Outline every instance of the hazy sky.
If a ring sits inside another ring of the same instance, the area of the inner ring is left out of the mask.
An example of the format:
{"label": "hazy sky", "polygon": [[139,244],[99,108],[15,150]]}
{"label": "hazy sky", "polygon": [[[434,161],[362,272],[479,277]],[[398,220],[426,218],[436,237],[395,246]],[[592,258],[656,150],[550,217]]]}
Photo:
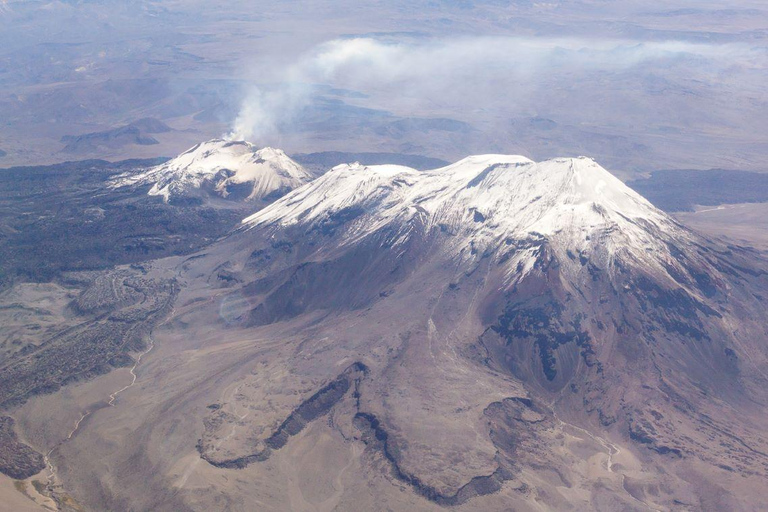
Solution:
{"label": "hazy sky", "polygon": [[144,117],[161,119],[174,129],[152,146],[137,146],[129,140],[93,148],[78,157],[118,158],[175,154],[196,141],[230,133],[294,152],[324,150],[413,152],[450,159],[472,152],[519,152],[535,158],[585,153],[622,172],[668,167],[713,167],[762,168],[768,142],[768,107],[762,85],[766,82],[768,16],[760,2],[731,2],[725,10],[719,2],[625,2],[581,1],[543,3],[526,1],[305,2],[99,1],[7,1],[0,11],[0,150],[7,152],[0,165],[63,160],[61,137],[110,130]]}

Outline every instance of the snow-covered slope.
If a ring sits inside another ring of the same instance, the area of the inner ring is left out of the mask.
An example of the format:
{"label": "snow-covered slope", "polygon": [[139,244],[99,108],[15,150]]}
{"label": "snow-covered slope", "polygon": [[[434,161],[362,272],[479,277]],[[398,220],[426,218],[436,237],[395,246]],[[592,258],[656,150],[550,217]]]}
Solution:
{"label": "snow-covered slope", "polygon": [[197,145],[172,160],[138,174],[120,176],[113,183],[113,187],[152,185],[148,195],[162,196],[166,202],[174,198],[185,197],[203,192],[226,198],[241,200],[255,200],[268,198],[285,193],[311,180],[312,176],[298,164],[291,159],[281,150],[267,147],[260,149],[245,141],[230,141],[215,139]]}
{"label": "snow-covered slope", "polygon": [[347,165],[338,166],[311,184],[289,195],[243,221],[247,228],[271,225],[289,226],[303,224],[323,223],[340,215],[351,218],[343,245],[350,244],[388,225],[403,225],[417,221],[428,231],[435,228],[452,234],[448,247],[457,253],[471,244],[475,251],[485,252],[503,248],[509,239],[519,240],[531,237],[546,237],[556,250],[577,254],[587,252],[600,259],[611,259],[615,253],[631,251],[634,258],[659,268],[669,251],[659,233],[678,239],[688,235],[674,221],[589,158],[556,159],[538,163],[521,156],[482,155],[469,157],[444,168],[422,172],[407,167]]}

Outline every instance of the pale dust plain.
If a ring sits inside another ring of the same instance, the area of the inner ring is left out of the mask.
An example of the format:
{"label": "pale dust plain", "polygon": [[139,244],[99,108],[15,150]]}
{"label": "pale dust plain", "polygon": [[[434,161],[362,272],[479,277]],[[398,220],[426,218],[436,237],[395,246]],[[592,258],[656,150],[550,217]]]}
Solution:
{"label": "pale dust plain", "polygon": [[[401,468],[418,475],[426,484],[449,492],[476,476],[488,474],[495,468],[493,447],[488,441],[481,410],[493,401],[526,394],[516,381],[476,369],[472,360],[460,356],[474,327],[470,310],[477,290],[494,279],[482,268],[477,281],[458,297],[442,300],[444,286],[428,278],[435,269],[428,268],[395,291],[407,300],[383,301],[362,310],[326,316],[322,313],[259,327],[244,328],[222,317],[223,298],[234,294],[207,283],[215,257],[193,260],[169,259],[155,263],[162,275],[173,269],[186,285],[168,322],[154,331],[155,346],[137,369],[137,383],[120,395],[114,407],[104,407],[89,415],[73,437],[60,445],[53,460],[66,491],[87,509],[188,510],[253,510],[254,505],[276,510],[435,510],[442,508],[415,493],[409,485],[393,477],[391,464],[377,451],[365,446],[352,420],[356,408],[374,413],[392,426],[390,435],[409,440]],[[544,510],[569,506],[576,510],[625,508],[643,510],[658,497],[641,490],[630,494],[623,484],[628,475],[643,489],[657,477],[644,469],[626,445],[599,440],[572,426],[554,423],[538,432],[521,464],[522,470],[496,493],[472,498],[456,510]],[[362,383],[364,395],[356,407],[348,393],[331,413],[316,420],[266,460],[241,469],[216,468],[199,457],[197,442],[206,438],[213,446],[211,456],[245,455],[257,449],[257,440],[275,429],[291,410],[355,360],[364,362],[380,375]],[[35,399],[16,414],[30,428],[48,416]],[[116,380],[90,383],[66,392],[78,395],[92,385],[101,389],[102,402],[119,386]],[[205,431],[215,403],[227,414],[224,424]],[[99,396],[70,402],[72,411],[80,411]]]}

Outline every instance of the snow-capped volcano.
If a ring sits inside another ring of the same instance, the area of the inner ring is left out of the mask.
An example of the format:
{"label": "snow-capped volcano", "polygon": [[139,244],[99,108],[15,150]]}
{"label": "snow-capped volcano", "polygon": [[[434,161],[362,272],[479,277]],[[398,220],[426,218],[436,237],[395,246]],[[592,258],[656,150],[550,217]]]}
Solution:
{"label": "snow-capped volcano", "polygon": [[138,174],[118,177],[113,183],[114,187],[152,185],[148,195],[163,196],[165,201],[199,195],[201,192],[229,199],[250,201],[276,198],[311,180],[312,176],[298,164],[291,159],[281,150],[267,147],[259,149],[247,142],[214,139],[199,144],[167,162]]}
{"label": "snow-capped volcano", "polygon": [[[640,323],[681,335],[722,337],[719,308],[712,297],[723,298],[730,269],[707,240],[678,224],[591,159],[583,157],[555,159],[539,163],[520,156],[484,155],[468,157],[450,166],[425,172],[398,166],[341,165],[242,221],[243,239],[267,237],[280,247],[291,244],[294,261],[327,261],[324,271],[338,264],[340,274],[326,284],[331,288],[318,297],[291,296],[290,303],[309,308],[331,302],[338,293],[349,308],[379,300],[379,293],[413,273],[425,272],[426,261],[441,267],[436,282],[459,282],[485,266],[494,277],[486,303],[490,310],[482,315],[504,317],[499,308],[520,308],[516,301],[539,304],[516,310],[515,316],[538,315],[543,304],[559,317],[592,318],[602,326],[615,321],[614,317],[651,316]],[[561,363],[552,348],[532,346],[531,353],[539,352],[543,367],[533,372],[545,387],[562,386],[574,371]],[[284,304],[283,289],[266,299],[254,317],[256,322],[274,321],[274,308],[266,305],[279,295],[276,304]],[[267,266],[277,265],[285,258],[271,257]],[[584,348],[577,343],[571,347],[575,354]],[[707,359],[703,364],[720,364],[716,359]],[[334,287],[340,281],[346,282],[344,289]],[[348,289],[356,290],[350,301]],[[347,274],[359,264],[353,276]]]}
{"label": "snow-capped volcano", "polygon": [[554,235],[575,226],[589,228],[609,222],[626,225],[635,217],[654,222],[669,222],[666,215],[589,158],[558,159],[537,163],[521,156],[484,155],[469,157],[447,167],[425,172],[406,167],[389,165],[367,166],[356,164],[338,166],[307,187],[244,220],[248,226],[274,222],[284,225],[313,222],[345,209],[366,207],[366,223],[374,229],[383,222],[419,215],[430,225],[449,226],[453,229],[493,232],[499,235],[534,232],[544,235]]}
{"label": "snow-capped volcano", "polygon": [[[745,467],[755,466],[754,451],[728,443],[731,413],[720,408],[726,402],[758,425],[763,415],[752,404],[766,402],[765,306],[762,291],[768,284],[763,261],[750,252],[709,240],[678,224],[589,158],[564,158],[537,163],[521,156],[479,155],[425,173],[399,166],[340,165],[245,219],[241,227],[187,263],[189,276],[206,276],[201,290],[209,290],[212,282],[230,289],[226,321],[268,339],[272,331],[299,333],[297,343],[280,363],[291,369],[284,375],[324,376],[313,389],[302,391],[310,402],[329,389],[353,389],[341,402],[332,423],[352,438],[357,434],[393,466],[392,474],[438,504],[455,504],[502,489],[505,481],[521,477],[520,466],[547,464],[568,472],[573,460],[535,450],[555,441],[549,437],[566,421],[580,423],[598,436],[612,436],[623,444],[598,443],[612,455],[631,451],[645,457],[697,457],[703,460],[728,460]],[[287,435],[277,421],[263,427],[265,448],[220,443],[241,426],[221,415],[199,445],[202,457],[219,468],[235,468],[265,460]],[[609,459],[605,470],[621,494],[623,477]],[[280,413],[288,426],[305,410],[303,406]],[[755,432],[746,421],[737,435],[755,442]]]}
{"label": "snow-capped volcano", "polygon": [[444,168],[423,172],[406,167],[388,165],[368,167],[357,164],[338,166],[307,186],[289,195],[243,221],[247,228],[273,225],[288,226],[327,226],[343,219],[348,236],[339,243],[350,244],[388,225],[403,227],[417,224],[426,232],[435,229],[451,235],[444,243],[455,254],[462,253],[470,243],[474,252],[487,253],[506,246],[509,240],[545,236],[558,252],[584,255],[588,253],[604,260],[620,252],[631,252],[634,258],[661,269],[660,260],[669,259],[669,249],[662,238],[688,237],[688,233],[669,217],[589,158],[564,158],[537,163],[521,156],[480,155],[469,157]]}

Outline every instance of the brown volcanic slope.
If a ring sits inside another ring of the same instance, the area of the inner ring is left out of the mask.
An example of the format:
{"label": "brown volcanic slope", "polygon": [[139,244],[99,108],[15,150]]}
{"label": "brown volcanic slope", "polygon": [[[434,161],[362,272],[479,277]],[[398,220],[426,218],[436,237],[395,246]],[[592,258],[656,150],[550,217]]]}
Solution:
{"label": "brown volcanic slope", "polygon": [[750,250],[720,245],[683,228],[588,159],[557,160],[536,164],[520,157],[472,157],[444,169],[422,173],[396,166],[341,166],[249,218],[242,229],[193,257],[158,260],[145,268],[149,280],[173,279],[181,287],[168,321],[153,332],[154,347],[138,365],[136,384],[120,393],[113,406],[94,410],[72,434],[72,426],[39,428],[45,418],[77,419],[69,409],[104,400],[93,389],[110,385],[113,374],[28,402],[12,412],[26,441],[43,453],[54,447],[52,489],[62,508],[80,506],[96,510],[430,510],[450,507],[461,510],[758,510],[768,475],[768,442],[766,438],[766,262]]}

